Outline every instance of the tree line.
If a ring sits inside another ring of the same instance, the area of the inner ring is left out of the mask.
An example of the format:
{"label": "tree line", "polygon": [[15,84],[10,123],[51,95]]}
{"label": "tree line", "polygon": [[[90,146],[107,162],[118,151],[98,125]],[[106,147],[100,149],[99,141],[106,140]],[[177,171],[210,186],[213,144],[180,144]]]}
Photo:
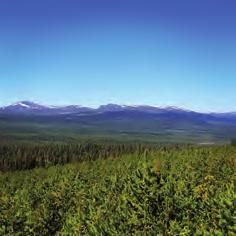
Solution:
{"label": "tree line", "polygon": [[109,157],[117,158],[125,154],[135,154],[139,155],[159,147],[155,145],[129,144],[106,144],[83,143],[79,144],[51,144],[37,145],[33,144],[25,145],[0,145],[0,171],[8,171],[21,170],[32,169],[38,167],[48,167],[53,165],[70,163],[72,162],[91,161],[95,160],[99,158],[105,159]]}

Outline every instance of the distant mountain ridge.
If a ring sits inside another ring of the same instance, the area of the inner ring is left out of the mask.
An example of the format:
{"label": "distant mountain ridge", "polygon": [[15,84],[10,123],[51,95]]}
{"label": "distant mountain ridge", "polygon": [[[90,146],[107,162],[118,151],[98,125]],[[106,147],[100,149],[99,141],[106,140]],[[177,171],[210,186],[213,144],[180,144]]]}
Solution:
{"label": "distant mountain ridge", "polygon": [[[115,104],[109,103],[111,104],[102,105],[97,108],[93,108],[77,105],[57,106],[51,105],[53,106],[43,105],[29,101],[20,101],[7,106],[0,107],[0,112],[5,113],[41,113],[69,113],[86,112],[91,111],[104,112],[127,111],[127,110],[134,111],[146,112],[159,113],[168,111],[169,112],[189,112],[200,113],[189,110],[177,107],[173,106],[160,107],[148,105],[121,105]],[[227,113],[210,113],[218,116],[227,115],[232,116],[236,116],[236,112],[229,112]]]}
{"label": "distant mountain ridge", "polygon": [[113,137],[119,137],[121,140],[130,138],[134,140],[140,139],[156,141],[161,140],[167,142],[171,141],[176,142],[201,142],[228,141],[236,137],[236,112],[220,113],[202,113],[183,109],[176,107],[157,107],[145,105],[122,105],[112,104],[102,105],[97,108],[92,108],[75,105],[65,106],[46,106],[28,101],[22,101],[0,108],[0,141],[14,137],[20,140],[19,136],[25,139],[25,134],[30,135],[40,140],[45,140],[50,133],[53,140],[65,137],[68,139],[75,139],[75,137],[82,137],[90,139],[95,136],[100,138],[109,137],[108,140]]}
{"label": "distant mountain ridge", "polygon": [[77,105],[59,106],[48,106],[39,104],[34,102],[28,101],[19,101],[21,102],[14,103],[8,106],[5,106],[0,108],[0,112],[5,113],[37,113],[35,114],[52,113],[56,114],[59,113],[73,113],[82,111],[84,111],[82,112],[91,110],[91,108],[83,107]]}

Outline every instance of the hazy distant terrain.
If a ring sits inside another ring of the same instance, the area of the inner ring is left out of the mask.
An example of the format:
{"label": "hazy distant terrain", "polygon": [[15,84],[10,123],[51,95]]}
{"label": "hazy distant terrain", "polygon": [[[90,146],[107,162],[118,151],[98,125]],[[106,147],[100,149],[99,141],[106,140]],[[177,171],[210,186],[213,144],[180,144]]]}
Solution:
{"label": "hazy distant terrain", "polygon": [[172,107],[162,108],[147,106],[121,106],[113,104],[105,105],[95,109],[77,106],[55,107],[48,107],[25,101],[0,109],[0,139],[2,142],[7,141],[66,141],[71,142],[80,140],[115,141],[122,141],[171,142],[210,143],[229,142],[232,138],[236,137],[236,113],[224,113],[220,114],[214,113],[204,114]]}

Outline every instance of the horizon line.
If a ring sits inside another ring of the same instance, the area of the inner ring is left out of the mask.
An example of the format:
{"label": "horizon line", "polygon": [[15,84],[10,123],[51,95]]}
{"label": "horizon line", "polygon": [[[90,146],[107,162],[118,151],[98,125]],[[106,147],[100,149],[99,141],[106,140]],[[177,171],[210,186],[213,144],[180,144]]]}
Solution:
{"label": "horizon line", "polygon": [[71,106],[77,106],[83,108],[87,108],[94,109],[94,110],[98,109],[102,106],[112,105],[116,105],[122,107],[139,107],[143,106],[155,108],[164,109],[173,109],[199,113],[206,114],[216,113],[220,114],[229,113],[236,113],[236,108],[235,110],[227,111],[211,111],[213,110],[202,111],[189,108],[185,108],[184,106],[168,105],[164,105],[144,104],[137,104],[125,103],[127,104],[121,103],[117,103],[111,102],[100,104],[95,106],[76,104],[72,104],[74,103],[68,104],[64,104],[58,105],[48,104],[41,102],[33,100],[20,100],[20,101],[9,103],[5,105],[0,105],[0,108],[5,108],[13,105],[22,103],[26,103],[26,102],[35,104],[47,107],[53,109],[53,108],[57,108]]}

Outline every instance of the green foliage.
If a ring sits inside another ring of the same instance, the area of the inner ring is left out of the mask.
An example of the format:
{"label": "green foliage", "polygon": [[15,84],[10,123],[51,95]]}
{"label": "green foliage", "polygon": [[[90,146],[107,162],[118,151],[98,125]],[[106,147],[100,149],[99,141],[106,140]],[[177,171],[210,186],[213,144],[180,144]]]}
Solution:
{"label": "green foliage", "polygon": [[26,171],[4,172],[0,173],[0,235],[146,235],[235,235],[235,213],[234,209],[235,195],[234,191],[235,171],[235,164],[234,160],[236,149],[231,147],[193,148],[195,147],[182,148],[172,147],[160,149],[150,149],[138,154],[123,155],[119,158],[110,157],[97,159],[91,162],[87,161],[46,168],[40,168]]}
{"label": "green foliage", "polygon": [[139,155],[151,149],[153,150],[160,147],[157,145],[125,144],[94,144],[90,143],[74,144],[51,144],[43,145],[37,145],[33,144],[29,145],[0,145],[0,171],[3,171],[32,169],[36,167],[47,167],[60,164],[60,165],[73,162],[93,161],[99,158],[107,159],[109,156],[114,158],[119,157],[125,154],[135,154]]}
{"label": "green foliage", "polygon": [[236,146],[236,139],[232,139],[231,141],[231,145],[234,146]]}

